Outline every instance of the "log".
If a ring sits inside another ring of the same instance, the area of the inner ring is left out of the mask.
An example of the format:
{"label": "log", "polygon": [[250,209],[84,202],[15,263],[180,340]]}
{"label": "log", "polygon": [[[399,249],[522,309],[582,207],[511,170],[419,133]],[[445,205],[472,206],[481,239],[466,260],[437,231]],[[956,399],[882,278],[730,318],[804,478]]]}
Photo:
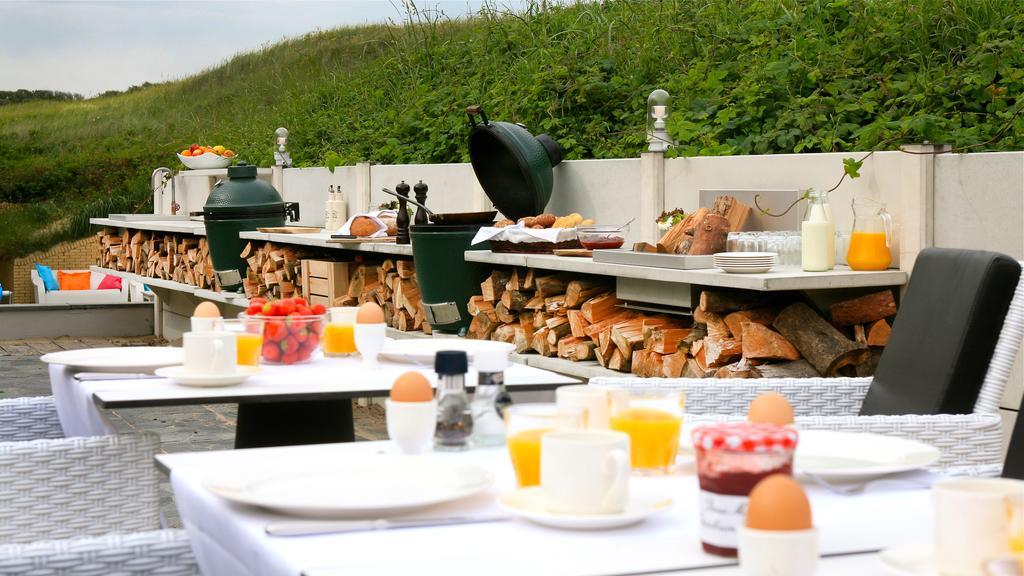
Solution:
{"label": "log", "polygon": [[771,301],[771,296],[754,291],[714,290],[703,290],[700,295],[698,308],[703,311],[710,312],[722,313],[763,307]]}
{"label": "log", "polygon": [[512,342],[515,347],[515,351],[520,354],[524,354],[531,350],[531,340],[533,335],[532,330],[528,331],[521,325],[514,326],[514,337]]}
{"label": "log", "polygon": [[544,326],[548,331],[547,335],[549,346],[556,347],[559,340],[565,337],[570,337],[570,326],[567,317],[557,317],[549,319]]}
{"label": "log", "polygon": [[523,308],[527,310],[543,310],[545,303],[545,298],[541,296],[534,296],[525,303]]}
{"label": "log", "polygon": [[525,289],[523,283],[526,272],[523,268],[513,268],[506,286],[506,290],[521,291]]}
{"label": "log", "polygon": [[690,378],[707,378],[713,376],[717,370],[708,370],[702,367],[695,358],[690,358],[687,362],[683,372],[683,377]]}
{"label": "log", "polygon": [[642,378],[647,378],[660,377],[662,373],[663,362],[661,354],[649,350],[641,349],[633,351],[631,359],[631,372],[635,375]]}
{"label": "log", "polygon": [[499,325],[493,312],[482,312],[474,316],[471,322],[466,335],[467,338],[482,340],[489,339],[492,332]]}
{"label": "log", "polygon": [[610,291],[612,288],[607,281],[599,279],[579,279],[570,281],[566,286],[565,293],[565,305],[569,308],[579,308],[586,300],[604,293]]}
{"label": "log", "polygon": [[395,263],[397,273],[400,278],[407,279],[415,277],[415,269],[413,261],[409,260],[400,260]]}
{"label": "log", "polygon": [[689,349],[689,344],[683,340],[693,331],[689,328],[665,328],[659,327],[652,330],[646,337],[644,343],[645,347],[661,354],[674,354],[681,349],[685,354]]}
{"label": "log", "polygon": [[517,315],[507,309],[503,303],[499,302],[497,306],[495,306],[494,311],[498,321],[502,323],[509,324],[517,321]]}
{"label": "log", "polygon": [[717,338],[732,338],[733,334],[724,320],[719,314],[712,312],[701,312],[697,310],[694,315],[695,322],[699,322],[704,325],[704,329],[706,330],[707,336]]}
{"label": "log", "polygon": [[746,358],[760,360],[777,360],[794,361],[801,358],[800,352],[787,340],[779,333],[761,324],[752,322],[742,322],[742,355]]}
{"label": "log", "polygon": [[539,328],[544,327],[551,316],[547,314],[544,311],[540,310],[533,313],[533,328]]}
{"label": "log", "polygon": [[646,242],[638,242],[633,245],[632,251],[637,252],[653,253],[657,253],[657,246],[650,244]]}
{"label": "log", "polygon": [[544,309],[548,314],[557,314],[564,315],[567,311],[565,302],[566,300],[566,295],[562,295],[554,296],[545,298]]}
{"label": "log", "polygon": [[612,351],[611,355],[607,362],[607,368],[622,372],[629,372],[631,367],[631,356],[624,356],[620,350],[616,347]]}
{"label": "log", "polygon": [[860,346],[847,338],[804,303],[795,303],[783,309],[773,324],[774,328],[788,340],[811,364],[822,376],[833,376],[839,368],[847,365],[860,363],[868,359],[869,353],[868,348]]}
{"label": "log", "polygon": [[726,218],[730,226],[730,231],[742,231],[751,212],[751,208],[738,200],[734,196],[724,195],[715,199],[712,205],[711,211]]}
{"label": "log", "polygon": [[546,297],[544,298],[565,294],[566,282],[564,277],[558,274],[547,276],[534,278],[534,283],[537,296]]}
{"label": "log", "polygon": [[531,295],[525,292],[515,289],[508,289],[503,292],[500,301],[509,311],[518,312],[525,308],[527,302],[531,299]]}
{"label": "log", "polygon": [[751,367],[751,373],[752,377],[777,379],[792,378],[814,378],[822,376],[807,360],[802,359],[796,361],[781,363],[767,364]]}
{"label": "log", "polygon": [[735,339],[742,341],[742,324],[749,322],[759,324],[769,327],[778,315],[779,310],[774,308],[762,308],[751,310],[742,310],[728,314],[723,319]]}
{"label": "log", "polygon": [[625,358],[632,358],[632,351],[642,347],[643,342],[642,319],[635,318],[613,325],[610,332],[610,337],[612,341]]}
{"label": "log", "polygon": [[585,319],[592,324],[597,323],[616,314],[619,310],[619,305],[624,302],[616,298],[614,294],[610,293],[592,298],[583,303],[581,309]]}
{"label": "log", "polygon": [[570,325],[572,335],[579,338],[582,338],[586,337],[586,328],[590,325],[583,316],[581,310],[568,310],[567,315]]}
{"label": "log", "polygon": [[554,356],[558,349],[552,349],[548,342],[548,328],[543,327],[535,331],[531,339],[531,346],[537,353],[543,356]]}
{"label": "log", "polygon": [[515,333],[519,326],[512,324],[504,324],[495,329],[491,336],[491,340],[502,342],[513,343],[515,338]]}
{"label": "log", "polygon": [[837,326],[848,326],[856,324],[869,324],[896,314],[897,309],[892,291],[889,289],[834,304],[830,307],[832,322]]}
{"label": "log", "polygon": [[725,217],[715,214],[707,214],[695,229],[692,242],[686,253],[690,255],[709,255],[725,251],[729,224]]}
{"label": "log", "polygon": [[614,324],[628,320],[637,316],[637,313],[629,310],[622,310],[617,314],[599,322],[590,324],[585,330],[587,336],[593,338],[597,338],[599,334],[608,332]]}
{"label": "log", "polygon": [[670,354],[665,354],[662,358],[662,369],[661,376],[665,378],[675,378],[682,377],[689,356],[685,350],[678,350],[674,353]]}
{"label": "log", "polygon": [[740,358],[743,352],[742,345],[732,338],[717,338],[709,336],[703,342],[704,365],[708,368],[718,368],[727,365]]}
{"label": "log", "polygon": [[886,347],[891,331],[891,327],[885,319],[880,319],[869,327],[867,338],[867,343],[869,346],[882,347]]}
{"label": "log", "polygon": [[484,300],[483,296],[477,295],[473,295],[467,305],[467,310],[471,316],[475,316],[482,312],[494,312],[494,302],[489,302]]}
{"label": "log", "polygon": [[509,273],[502,270],[493,270],[490,276],[481,283],[481,294],[484,300],[490,302],[495,302],[499,300],[509,279]]}
{"label": "log", "polygon": [[740,361],[717,369],[713,376],[714,378],[725,379],[743,379],[750,378],[752,375],[751,367],[744,362]]}
{"label": "log", "polygon": [[853,326],[853,339],[858,345],[867,346],[867,340],[865,328],[863,324],[858,324]]}

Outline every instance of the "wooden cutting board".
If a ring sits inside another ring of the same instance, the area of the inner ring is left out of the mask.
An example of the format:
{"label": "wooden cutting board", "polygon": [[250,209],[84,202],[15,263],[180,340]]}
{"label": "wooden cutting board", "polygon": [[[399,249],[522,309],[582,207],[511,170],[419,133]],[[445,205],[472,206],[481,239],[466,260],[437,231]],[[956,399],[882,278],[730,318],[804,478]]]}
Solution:
{"label": "wooden cutting board", "polygon": [[557,249],[553,251],[553,255],[564,257],[593,257],[593,251],[589,249]]}
{"label": "wooden cutting board", "polygon": [[327,243],[338,244],[376,243],[392,243],[396,242],[396,237],[392,236],[387,237],[371,238],[358,237],[356,238],[331,238],[326,241]]}
{"label": "wooden cutting board", "polygon": [[286,226],[284,227],[261,227],[257,228],[258,232],[266,233],[287,234],[303,234],[320,232],[323,229],[314,227],[290,226]]}

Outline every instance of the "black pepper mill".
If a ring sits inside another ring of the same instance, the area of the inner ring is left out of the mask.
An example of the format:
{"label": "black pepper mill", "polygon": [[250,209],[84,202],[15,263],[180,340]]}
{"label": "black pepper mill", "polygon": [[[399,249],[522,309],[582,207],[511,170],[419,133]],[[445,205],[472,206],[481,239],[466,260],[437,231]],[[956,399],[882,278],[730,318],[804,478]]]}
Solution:
{"label": "black pepper mill", "polygon": [[[413,188],[416,201],[422,204],[426,205],[428,187],[421,179]],[[417,208],[414,218],[414,225],[423,225],[429,223],[428,217],[423,208]]]}
{"label": "black pepper mill", "polygon": [[410,236],[409,231],[410,219],[407,208],[406,198],[409,197],[410,187],[404,180],[394,188],[399,196],[398,203],[399,204],[396,219],[397,234],[396,235],[396,244],[410,244]]}

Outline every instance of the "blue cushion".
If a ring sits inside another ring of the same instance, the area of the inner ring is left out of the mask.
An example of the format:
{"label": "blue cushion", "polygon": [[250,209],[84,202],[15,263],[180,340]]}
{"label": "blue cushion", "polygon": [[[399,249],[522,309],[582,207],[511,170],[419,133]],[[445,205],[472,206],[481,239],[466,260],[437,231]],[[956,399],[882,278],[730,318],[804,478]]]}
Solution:
{"label": "blue cushion", "polygon": [[59,284],[51,268],[47,266],[36,263],[34,265],[39,276],[43,281],[46,291],[59,291]]}

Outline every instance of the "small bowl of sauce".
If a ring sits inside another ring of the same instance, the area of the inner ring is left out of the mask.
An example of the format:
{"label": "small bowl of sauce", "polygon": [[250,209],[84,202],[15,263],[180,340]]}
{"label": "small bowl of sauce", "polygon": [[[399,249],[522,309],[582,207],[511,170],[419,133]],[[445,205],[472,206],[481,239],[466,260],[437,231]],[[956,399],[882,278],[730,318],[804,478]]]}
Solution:
{"label": "small bowl of sauce", "polygon": [[586,226],[577,228],[578,239],[580,243],[584,248],[591,249],[616,249],[621,247],[624,243],[628,227],[623,227],[608,225],[595,225],[593,226]]}

